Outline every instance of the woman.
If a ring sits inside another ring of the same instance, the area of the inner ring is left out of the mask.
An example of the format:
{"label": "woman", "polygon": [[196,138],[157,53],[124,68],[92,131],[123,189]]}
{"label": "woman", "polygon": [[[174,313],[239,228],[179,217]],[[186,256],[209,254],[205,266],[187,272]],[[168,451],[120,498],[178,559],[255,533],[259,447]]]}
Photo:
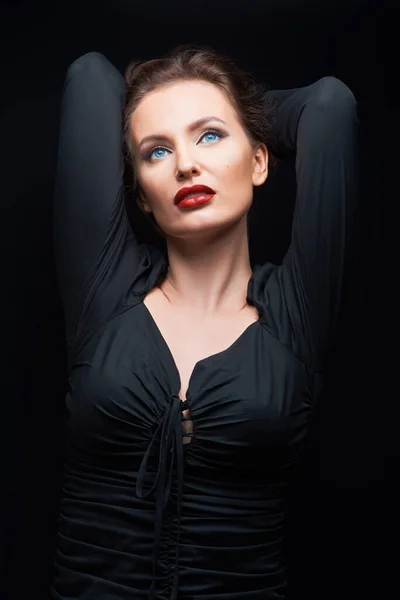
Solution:
{"label": "woman", "polygon": [[[227,60],[207,49],[178,48],[165,59],[130,65],[124,79],[102,54],[90,53],[78,59],[68,70],[63,97],[55,202],[55,253],[68,342],[69,386],[66,402],[66,461],[52,597],[58,599],[101,600],[144,599],[270,600],[285,597],[286,582],[282,556],[282,527],[290,474],[307,432],[339,310],[349,214],[357,196],[357,108],[353,93],[335,77],[326,77],[304,88],[267,93]],[[250,267],[246,222],[254,187],[266,182],[271,155],[296,155],[297,194],[291,243],[282,264]],[[152,247],[138,244],[128,223],[124,202],[124,138],[135,177],[135,198],[166,239],[167,259]],[[274,119],[278,138],[273,143]]]}

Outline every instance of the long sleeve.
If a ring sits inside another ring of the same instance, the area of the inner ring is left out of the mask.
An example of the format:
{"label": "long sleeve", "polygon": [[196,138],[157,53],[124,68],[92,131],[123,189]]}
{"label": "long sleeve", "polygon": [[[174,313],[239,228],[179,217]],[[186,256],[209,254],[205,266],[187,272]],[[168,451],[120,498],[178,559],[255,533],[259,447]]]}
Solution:
{"label": "long sleeve", "polygon": [[270,318],[276,331],[280,330],[280,337],[297,352],[315,372],[323,372],[326,354],[333,337],[339,312],[346,254],[351,238],[349,234],[358,196],[358,128],[357,103],[351,90],[337,78],[329,76],[303,88],[269,92],[277,101],[276,113],[279,150],[287,155],[295,154],[297,194],[293,219],[291,244],[283,260],[266,286],[267,302],[275,316]]}
{"label": "long sleeve", "polygon": [[132,276],[138,261],[139,250],[127,219],[124,202],[122,113],[125,91],[125,82],[118,70],[100,53],[92,52],[77,59],[68,69],[64,86],[61,107],[59,145],[55,187],[54,212],[54,249],[58,282],[63,305],[67,338],[68,342],[76,335],[89,305],[96,301],[96,291],[106,275],[113,280],[112,299],[103,293],[101,312],[105,314],[117,295],[122,293],[127,278]]}

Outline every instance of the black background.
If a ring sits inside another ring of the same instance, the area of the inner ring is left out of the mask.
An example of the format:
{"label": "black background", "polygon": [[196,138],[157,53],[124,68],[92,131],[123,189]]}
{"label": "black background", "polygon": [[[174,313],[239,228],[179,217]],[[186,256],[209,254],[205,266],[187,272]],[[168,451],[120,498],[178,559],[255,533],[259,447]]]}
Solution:
{"label": "black background", "polygon": [[[394,225],[397,187],[389,188],[389,174],[396,175],[396,167],[389,169],[396,121],[389,102],[398,78],[389,32],[394,18],[386,2],[294,0],[178,2],[174,0],[141,3],[124,0],[107,3],[75,0],[46,4],[8,0],[0,5],[0,155],[1,161],[0,228],[1,336],[0,387],[0,548],[1,600],[49,599],[62,469],[62,429],[65,364],[62,315],[54,275],[51,236],[52,197],[61,93],[66,69],[75,58],[91,50],[102,52],[122,71],[131,58],[153,58],[181,43],[207,44],[227,54],[274,89],[304,86],[325,75],[334,75],[346,83],[357,97],[361,127],[360,203],[356,241],[347,272],[342,314],[324,391],[315,414],[305,455],[294,486],[286,538],[290,600],[312,600],[391,597],[395,592],[399,532],[395,509],[399,502],[398,485],[396,319],[394,292],[397,282]],[[293,161],[285,162],[257,195],[251,228],[252,261],[280,261],[289,241],[295,186]]]}

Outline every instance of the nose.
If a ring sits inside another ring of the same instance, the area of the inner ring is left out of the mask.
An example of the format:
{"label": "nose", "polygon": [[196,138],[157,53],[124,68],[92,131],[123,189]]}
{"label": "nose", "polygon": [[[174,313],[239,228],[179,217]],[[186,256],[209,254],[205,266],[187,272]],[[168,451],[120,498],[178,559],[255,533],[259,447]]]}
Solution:
{"label": "nose", "polygon": [[192,156],[187,152],[176,154],[177,158],[176,167],[176,176],[178,180],[185,179],[194,175],[200,174],[201,169]]}

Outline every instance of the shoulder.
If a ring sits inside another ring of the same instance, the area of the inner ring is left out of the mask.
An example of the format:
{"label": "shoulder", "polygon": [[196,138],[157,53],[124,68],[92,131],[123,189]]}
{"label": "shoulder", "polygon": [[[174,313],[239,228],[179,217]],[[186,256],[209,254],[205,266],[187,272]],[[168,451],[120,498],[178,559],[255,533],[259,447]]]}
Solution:
{"label": "shoulder", "polygon": [[268,262],[263,265],[258,265],[254,268],[253,273],[248,285],[247,301],[258,309],[260,324],[277,340],[306,365],[311,365],[312,353],[310,343],[308,318],[305,299],[293,293],[295,286],[287,284],[288,272],[283,265],[276,265]]}

